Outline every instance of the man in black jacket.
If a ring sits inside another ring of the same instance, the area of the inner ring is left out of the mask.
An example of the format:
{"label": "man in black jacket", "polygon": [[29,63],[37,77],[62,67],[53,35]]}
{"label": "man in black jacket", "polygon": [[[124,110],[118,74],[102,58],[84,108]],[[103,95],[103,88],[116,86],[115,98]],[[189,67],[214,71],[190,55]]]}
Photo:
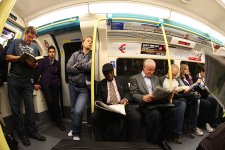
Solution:
{"label": "man in black jacket", "polygon": [[[126,128],[126,140],[129,141],[134,141],[138,133],[139,125],[140,125],[141,117],[138,111],[131,105],[129,105],[129,102],[130,98],[125,86],[122,80],[118,77],[114,76],[114,72],[112,64],[108,63],[107,63],[103,65],[102,71],[105,77],[106,78],[102,80],[98,83],[97,94],[97,100],[101,101],[106,104],[110,105],[117,104],[124,104],[125,106],[126,115],[125,117],[120,114],[98,109],[94,112],[92,116],[93,126],[93,130],[95,135],[95,139],[98,140],[107,140],[104,135],[106,135],[105,131],[106,131],[108,126],[113,122],[118,122],[118,124],[121,120],[121,119],[125,120]],[[117,141],[123,140],[121,138],[121,137],[115,137],[117,138],[112,140]],[[115,91],[112,91],[112,87],[113,89]],[[117,132],[119,131],[114,131]]]}

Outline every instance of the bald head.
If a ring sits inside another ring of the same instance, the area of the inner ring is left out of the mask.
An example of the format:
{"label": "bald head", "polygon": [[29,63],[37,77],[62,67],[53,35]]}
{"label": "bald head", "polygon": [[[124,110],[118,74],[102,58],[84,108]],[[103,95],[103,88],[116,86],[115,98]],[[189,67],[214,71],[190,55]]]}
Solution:
{"label": "bald head", "polygon": [[154,74],[156,66],[156,64],[154,60],[150,59],[146,59],[143,64],[143,70],[144,74],[148,77],[150,77]]}
{"label": "bald head", "polygon": [[171,66],[172,78],[174,79],[178,76],[179,70],[178,66],[176,64],[172,64]]}

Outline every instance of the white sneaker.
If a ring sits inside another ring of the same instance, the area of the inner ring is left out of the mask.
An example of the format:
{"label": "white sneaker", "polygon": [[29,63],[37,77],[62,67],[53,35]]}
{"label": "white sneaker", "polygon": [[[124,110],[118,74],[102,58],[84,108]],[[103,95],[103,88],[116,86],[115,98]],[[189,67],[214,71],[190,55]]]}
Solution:
{"label": "white sneaker", "polygon": [[80,140],[80,137],[79,136],[75,136],[74,135],[73,140],[78,141]]}
{"label": "white sneaker", "polygon": [[68,134],[69,137],[72,137],[73,136],[72,131],[71,129]]}
{"label": "white sneaker", "polygon": [[209,123],[206,123],[206,131],[210,133],[214,131],[215,130],[211,127]]}
{"label": "white sneaker", "polygon": [[200,128],[196,127],[195,130],[195,134],[199,136],[203,136],[204,133],[203,132]]}

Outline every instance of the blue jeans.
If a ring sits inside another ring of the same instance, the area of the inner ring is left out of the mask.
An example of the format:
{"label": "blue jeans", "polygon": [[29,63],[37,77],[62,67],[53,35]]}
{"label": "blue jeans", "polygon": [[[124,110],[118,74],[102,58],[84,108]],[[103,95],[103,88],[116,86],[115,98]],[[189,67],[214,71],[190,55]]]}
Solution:
{"label": "blue jeans", "polygon": [[[10,78],[9,76],[8,83],[8,95],[12,111],[14,120],[15,121],[16,129],[20,136],[32,134],[32,133],[37,132],[37,129],[35,124],[34,115],[33,95],[33,84],[31,83],[31,79],[18,79]],[[25,115],[22,114],[20,106],[21,99],[22,97],[24,101],[25,111]]]}
{"label": "blue jeans", "polygon": [[69,83],[69,92],[71,104],[71,108],[72,122],[72,130],[73,135],[78,136],[80,134],[82,122],[83,115],[85,104],[86,106],[89,97],[88,88],[86,87],[79,87],[71,83]]}
{"label": "blue jeans", "polygon": [[186,106],[186,102],[185,102],[186,100],[182,98],[177,98],[179,99],[174,99],[173,102],[174,105],[175,103],[176,114],[175,116],[176,120],[175,118],[175,123],[173,131],[174,133],[178,133],[178,134],[182,133],[182,129],[183,125],[184,117]]}

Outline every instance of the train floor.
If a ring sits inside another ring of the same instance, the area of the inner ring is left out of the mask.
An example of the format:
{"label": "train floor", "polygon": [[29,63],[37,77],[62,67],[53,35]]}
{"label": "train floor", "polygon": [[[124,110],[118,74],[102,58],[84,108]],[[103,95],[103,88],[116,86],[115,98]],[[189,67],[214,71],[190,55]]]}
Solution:
{"label": "train floor", "polygon": [[[111,142],[107,142],[103,143],[95,142],[91,131],[90,127],[88,127],[86,123],[83,123],[81,138],[81,141],[73,141],[72,138],[68,137],[67,134],[70,130],[70,124],[71,122],[67,120],[63,120],[66,127],[66,131],[62,131],[58,129],[58,127],[51,124],[47,125],[39,130],[39,133],[45,136],[47,140],[43,142],[38,141],[33,139],[30,139],[31,145],[29,146],[24,146],[18,138],[17,134],[16,137],[18,139],[19,145],[19,150],[50,150],[61,141],[62,142],[67,142],[67,143],[75,145],[76,142],[79,147],[81,147],[77,149],[83,149],[88,147],[96,147],[92,149],[97,149],[98,145],[104,145],[104,143],[106,148],[107,146],[111,149],[116,149],[115,146],[121,145],[122,147],[131,145],[135,145],[137,148],[139,144],[140,145],[141,145],[140,149],[145,149],[142,147],[146,146],[151,149],[159,149],[161,148],[156,145],[155,145],[145,142],[145,133],[144,128],[142,129],[141,130],[137,138],[137,141],[132,143],[121,143],[117,142],[115,143]],[[182,144],[176,144],[172,142],[169,142],[169,144],[172,148],[174,150],[195,150],[199,143],[208,133],[204,130],[204,135],[202,136],[197,136],[196,134],[194,139],[187,138],[183,133],[181,137],[183,142]]]}

